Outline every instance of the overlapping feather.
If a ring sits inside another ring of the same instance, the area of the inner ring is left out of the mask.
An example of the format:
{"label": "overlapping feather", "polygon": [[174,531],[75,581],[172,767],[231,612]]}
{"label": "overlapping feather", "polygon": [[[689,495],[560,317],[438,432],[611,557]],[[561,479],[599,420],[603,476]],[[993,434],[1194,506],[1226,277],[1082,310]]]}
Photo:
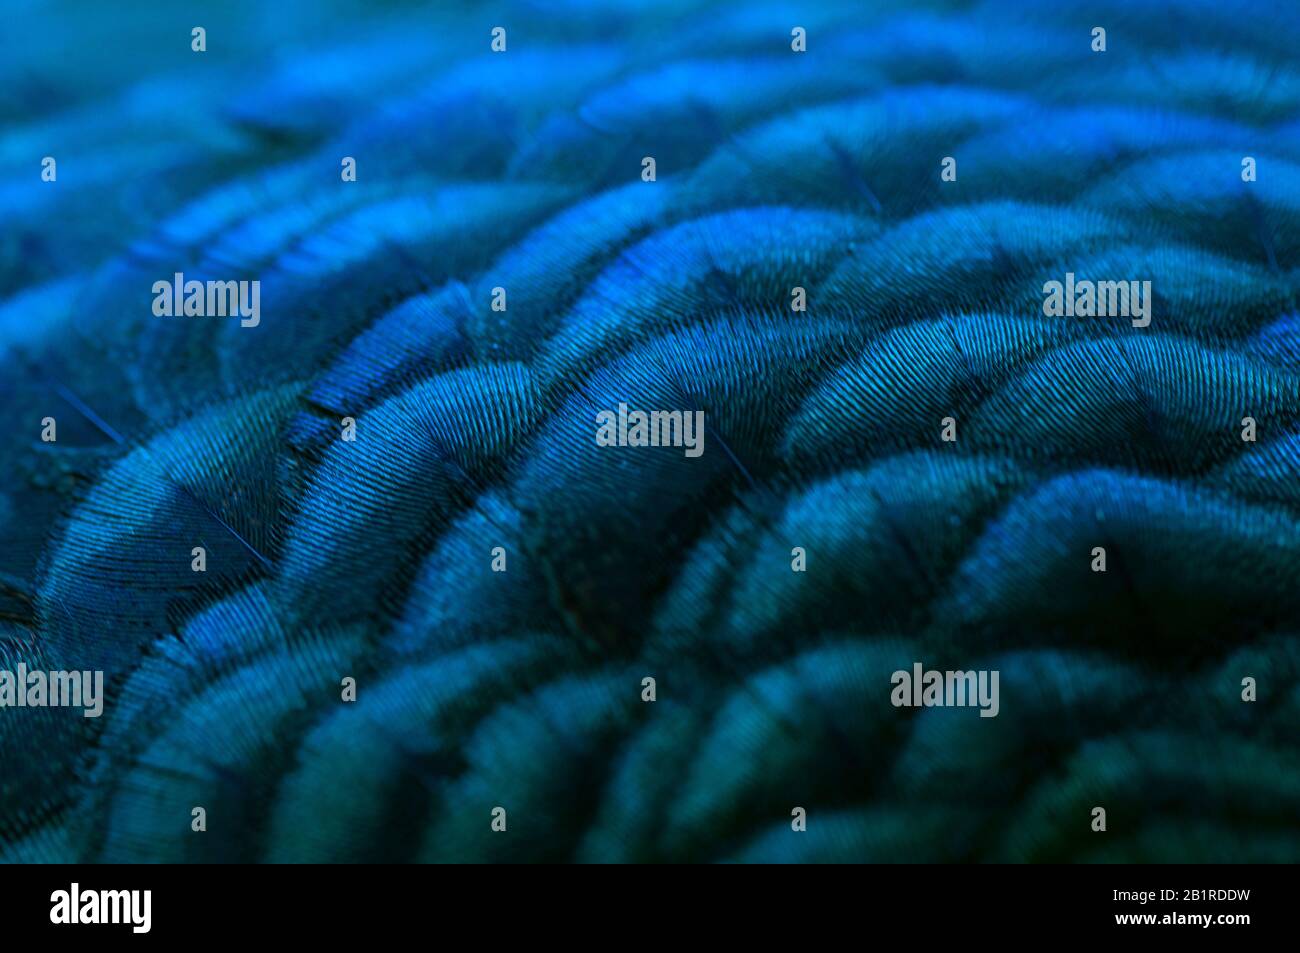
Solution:
{"label": "overlapping feather", "polygon": [[[1295,11],[1234,2],[987,3],[855,5],[589,4],[379,12],[359,3],[279,4],[274,22],[237,3],[209,23],[209,59],[187,52],[189,21],[113,12],[129,56],[89,55],[77,83],[44,70],[48,37],[3,55],[0,261],[0,667],[103,668],[109,691],[101,720],[70,710],[0,709],[0,859],[124,861],[1279,860],[1299,858],[1300,408],[1297,229]],[[1000,716],[889,705],[890,673],[913,664],[1001,671]],[[705,411],[705,455],[597,447],[594,414],[618,406]],[[191,279],[262,280],[262,323],[152,315],[150,286],[179,270]],[[1041,285],[1065,275],[1154,282],[1153,322],[1044,316]],[[1110,31],[1104,57],[1087,49],[1095,21]],[[1087,827],[1096,804],[1111,812],[1104,839]],[[508,27],[508,53],[489,52],[490,27]],[[53,11],[38,4],[26,30],[49,31]],[[42,155],[58,156],[58,183],[39,181]],[[789,51],[794,25],[810,31],[806,55]],[[58,442],[39,442],[42,417],[58,418]],[[507,837],[488,826],[496,805],[510,812]],[[939,180],[941,157],[958,158],[957,182]],[[1258,679],[1259,702],[1240,701],[1242,677]],[[358,182],[340,181],[341,157],[357,158]],[[1241,156],[1257,158],[1259,181],[1241,181]],[[808,832],[790,831],[792,807],[809,810]],[[640,181],[642,156],[657,157],[657,181]],[[82,11],[73,40],[107,14]],[[956,418],[958,441],[939,439],[942,417]],[[1256,418],[1258,441],[1241,441],[1242,417]],[[191,547],[202,545],[209,570],[191,571]],[[207,810],[207,832],[190,831],[193,807]],[[1088,569],[1099,544],[1109,571]]]}

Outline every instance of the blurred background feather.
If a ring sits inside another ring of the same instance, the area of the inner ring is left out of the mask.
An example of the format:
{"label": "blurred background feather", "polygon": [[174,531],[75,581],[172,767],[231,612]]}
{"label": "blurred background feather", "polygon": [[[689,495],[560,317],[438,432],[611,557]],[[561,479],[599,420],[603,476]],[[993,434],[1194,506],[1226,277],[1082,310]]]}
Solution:
{"label": "blurred background feather", "polygon": [[[102,719],[56,709],[0,709],[0,861],[1300,861],[1300,76],[1294,60],[1300,13],[1291,3],[1141,0],[722,4],[702,2],[136,4],[16,0],[0,42],[0,665],[105,670],[108,696]],[[594,413],[618,405],[706,411],[706,455],[597,449]],[[889,706],[890,673],[920,660],[932,668],[1001,670],[1001,714]],[[1153,280],[1153,321],[1043,317],[1041,285],[1064,276]],[[262,281],[262,321],[152,315],[150,287],[180,270],[187,278]],[[509,810],[508,836],[489,830],[494,806]],[[1259,182],[1240,181],[1241,156],[1257,157]],[[939,441],[940,418],[958,419],[957,443]],[[1089,830],[1092,806],[1108,808],[1108,832]],[[489,52],[492,27],[508,29],[507,53]],[[57,443],[38,440],[42,417],[58,419]],[[808,809],[807,834],[790,832],[792,807]],[[356,156],[358,181],[340,182],[341,157]],[[1244,676],[1259,680],[1259,702],[1239,700]],[[939,161],[958,158],[958,181],[940,182]],[[1107,547],[1108,573],[1088,570],[1096,545]],[[39,180],[44,155],[58,159],[57,183]],[[642,156],[656,157],[658,181],[640,182]],[[808,30],[807,53],[790,52],[792,27]],[[807,549],[808,572],[789,571],[793,546]],[[356,703],[339,700],[342,677],[358,679]],[[340,418],[356,418],[356,442],[338,440]],[[190,52],[193,26],[207,29],[207,53]],[[807,312],[789,310],[792,287],[807,288]],[[1246,415],[1259,421],[1258,443],[1239,438]],[[202,805],[209,830],[191,834],[191,808]],[[658,679],[658,701],[640,701],[645,675]],[[1088,48],[1096,25],[1107,28],[1108,52]],[[196,545],[208,549],[206,574],[189,569]],[[494,546],[507,550],[508,572],[490,571]]]}

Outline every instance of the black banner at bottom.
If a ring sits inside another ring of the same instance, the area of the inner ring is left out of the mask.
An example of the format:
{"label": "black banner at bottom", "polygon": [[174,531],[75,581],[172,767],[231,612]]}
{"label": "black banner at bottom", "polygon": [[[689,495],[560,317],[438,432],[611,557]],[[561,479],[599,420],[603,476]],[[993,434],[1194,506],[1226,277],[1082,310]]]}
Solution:
{"label": "black banner at bottom", "polygon": [[291,935],[299,940],[334,943],[417,934],[435,925],[444,943],[459,935],[445,930],[523,930],[535,939],[669,934],[760,931],[766,940],[785,935],[831,937],[827,930],[922,931],[926,939],[959,938],[1127,937],[1160,942],[1210,941],[1219,944],[1293,934],[1292,871],[1286,867],[1196,866],[947,866],[684,868],[530,870],[522,867],[192,866],[146,867],[102,866],[0,867],[0,914],[7,936],[140,943],[157,939],[215,941]]}

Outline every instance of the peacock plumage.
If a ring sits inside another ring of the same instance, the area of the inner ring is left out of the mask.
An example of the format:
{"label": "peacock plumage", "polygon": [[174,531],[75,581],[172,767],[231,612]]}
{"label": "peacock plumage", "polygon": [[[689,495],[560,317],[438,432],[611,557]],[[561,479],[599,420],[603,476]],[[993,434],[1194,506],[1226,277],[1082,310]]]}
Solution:
{"label": "peacock plumage", "polygon": [[[299,2],[116,6],[28,1],[7,10],[0,72],[0,667],[104,672],[103,717],[56,707],[0,707],[0,860],[9,862],[704,861],[1300,861],[1300,10],[1241,0],[919,0],[813,4]],[[595,415],[620,405],[704,412],[704,452],[597,445]],[[914,666],[1000,672],[1000,712],[890,704],[891,674]],[[1151,281],[1150,320],[1045,314],[1043,287],[1066,276]],[[260,320],[154,313],[151,286],[178,273],[193,281],[260,281]]]}

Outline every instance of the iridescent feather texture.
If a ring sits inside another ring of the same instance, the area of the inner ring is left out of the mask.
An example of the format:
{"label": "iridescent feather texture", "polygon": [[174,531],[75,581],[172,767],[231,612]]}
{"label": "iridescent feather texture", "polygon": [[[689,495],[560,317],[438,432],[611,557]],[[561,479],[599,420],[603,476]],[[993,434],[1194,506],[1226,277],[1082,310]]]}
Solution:
{"label": "iridescent feather texture", "polygon": [[[202,11],[30,2],[0,38],[0,472],[0,669],[103,670],[105,711],[0,707],[0,860],[117,862],[1300,861],[1300,304],[1300,11],[1284,2],[1107,0],[766,4],[589,2],[408,5],[241,1]],[[704,412],[705,452],[598,446],[595,415],[620,405]],[[1152,281],[1151,322],[1045,315],[1042,287],[1066,275]],[[1000,672],[1000,713],[890,704],[892,672],[927,667]],[[261,321],[152,313],[150,286],[179,272],[194,280],[260,281]]]}

